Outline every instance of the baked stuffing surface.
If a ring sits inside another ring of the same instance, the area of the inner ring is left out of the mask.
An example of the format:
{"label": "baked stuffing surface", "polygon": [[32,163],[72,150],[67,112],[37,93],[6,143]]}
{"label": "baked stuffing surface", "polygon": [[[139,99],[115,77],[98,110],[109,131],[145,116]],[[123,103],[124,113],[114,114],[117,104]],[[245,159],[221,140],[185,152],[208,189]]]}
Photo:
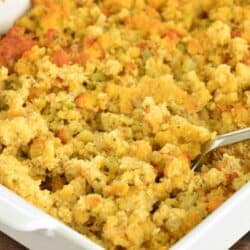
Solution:
{"label": "baked stuffing surface", "polygon": [[201,145],[217,135],[250,126],[250,1],[216,0],[125,0],[105,0],[101,1],[83,0],[33,0],[33,6],[0,41],[0,182],[24,198],[108,249],[142,249],[159,250],[167,249],[220,205],[250,179],[250,142],[245,142],[226,148],[221,148],[210,154],[199,173],[191,171],[192,160],[200,153]]}

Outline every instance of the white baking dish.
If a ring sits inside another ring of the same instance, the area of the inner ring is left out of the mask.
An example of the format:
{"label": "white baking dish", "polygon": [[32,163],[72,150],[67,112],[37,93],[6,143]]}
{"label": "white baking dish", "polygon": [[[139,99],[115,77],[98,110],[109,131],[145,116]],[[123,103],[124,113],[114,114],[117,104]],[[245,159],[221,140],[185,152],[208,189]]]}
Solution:
{"label": "white baking dish", "polygon": [[[0,185],[0,230],[32,250],[57,250],[61,249],[72,250],[98,250],[102,248],[96,244],[60,222],[51,217],[42,211],[29,204],[12,192]],[[219,208],[209,216],[201,223],[171,248],[173,250],[222,250],[227,249],[250,230],[250,183],[247,183],[241,190],[236,193]],[[29,6],[29,0],[9,0],[2,2],[0,1],[0,34],[4,32],[11,27],[15,19],[21,15]]]}
{"label": "white baking dish", "polygon": [[[98,250],[102,248],[50,216],[29,204],[12,192],[0,185],[0,230],[32,250],[55,250],[59,249],[76,250]],[[201,223],[170,249],[173,250],[226,250],[245,234],[250,230],[250,183],[248,183]]]}
{"label": "white baking dish", "polygon": [[102,248],[80,234],[56,220],[39,209],[31,205],[1,185],[0,186],[0,230],[32,250],[55,250],[59,249],[72,250],[101,250]]}
{"label": "white baking dish", "polygon": [[0,34],[1,34],[7,31],[14,23],[17,18],[18,18],[29,8],[30,4],[30,0],[0,0]]}

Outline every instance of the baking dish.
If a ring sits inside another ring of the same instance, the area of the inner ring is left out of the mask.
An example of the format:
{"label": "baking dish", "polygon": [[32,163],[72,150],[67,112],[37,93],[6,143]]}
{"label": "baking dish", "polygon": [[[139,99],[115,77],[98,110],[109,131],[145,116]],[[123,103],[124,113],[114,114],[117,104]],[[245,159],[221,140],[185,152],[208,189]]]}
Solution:
{"label": "baking dish", "polygon": [[32,206],[4,187],[0,185],[0,230],[30,249],[39,250],[47,249],[50,250],[58,249],[77,250],[83,249],[88,250],[99,250],[103,249],[75,231],[64,225],[38,209]]}
{"label": "baking dish", "polygon": [[16,1],[0,1],[0,34],[2,34],[8,30],[13,24],[17,18],[18,18],[29,8],[30,4],[30,0],[18,0]]}
{"label": "baking dish", "polygon": [[[45,249],[50,250],[60,249],[75,250],[101,250],[102,248],[55,219],[29,204],[12,192],[0,185],[0,230],[32,250],[41,250]],[[246,233],[250,228],[250,182],[243,187],[195,228],[172,247],[171,250],[208,250],[212,249],[217,250],[222,250],[227,249],[231,246]]]}

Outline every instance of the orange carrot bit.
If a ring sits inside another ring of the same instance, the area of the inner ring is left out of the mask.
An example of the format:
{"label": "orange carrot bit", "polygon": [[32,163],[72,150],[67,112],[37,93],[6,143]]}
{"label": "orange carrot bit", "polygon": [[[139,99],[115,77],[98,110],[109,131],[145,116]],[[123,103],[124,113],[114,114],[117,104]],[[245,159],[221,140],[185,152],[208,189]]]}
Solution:
{"label": "orange carrot bit", "polygon": [[97,39],[95,38],[87,38],[89,39],[85,39],[83,43],[85,48],[89,48],[93,46]]}
{"label": "orange carrot bit", "polygon": [[63,144],[66,144],[70,138],[70,134],[69,133],[66,129],[63,128],[59,130],[57,136],[58,134],[58,136]]}
{"label": "orange carrot bit", "polygon": [[82,93],[78,95],[75,99],[75,103],[78,108],[84,108],[85,106],[85,93]]}
{"label": "orange carrot bit", "polygon": [[17,27],[13,27],[0,41],[0,65],[7,66],[5,67],[11,68],[14,62],[20,58],[21,58],[24,53],[32,48],[35,43],[32,36],[31,35],[23,34],[23,30],[21,28]]}
{"label": "orange carrot bit", "polygon": [[170,29],[166,32],[165,32],[164,36],[171,41],[175,41],[181,38],[183,37],[181,36],[183,36],[181,32],[175,29]]}
{"label": "orange carrot bit", "polygon": [[66,64],[69,64],[70,62],[70,57],[68,53],[63,49],[60,49],[58,50],[53,53],[51,58],[53,63],[54,63],[58,66],[60,67]]}
{"label": "orange carrot bit", "polygon": [[89,58],[89,56],[83,52],[79,53],[74,54],[76,55],[72,55],[72,63],[77,64],[82,64],[87,62]]}
{"label": "orange carrot bit", "polygon": [[98,40],[99,39],[94,38],[90,38],[85,40],[83,45],[84,49],[84,53],[90,58],[104,58],[106,53],[105,52],[104,48],[103,48]]}
{"label": "orange carrot bit", "polygon": [[188,153],[182,153],[180,156],[181,159],[189,164],[190,164],[190,157]]}
{"label": "orange carrot bit", "polygon": [[100,195],[96,194],[89,194],[87,197],[87,202],[91,207],[95,207],[101,203],[102,199],[102,197]]}
{"label": "orange carrot bit", "polygon": [[79,94],[74,100],[76,107],[77,107],[81,109],[86,109],[84,110],[96,112],[98,110],[96,101],[96,97],[94,92],[86,92]]}
{"label": "orange carrot bit", "polygon": [[51,28],[49,28],[45,34],[45,40],[46,44],[50,45],[48,44],[50,44],[59,36],[60,32],[58,30]]}

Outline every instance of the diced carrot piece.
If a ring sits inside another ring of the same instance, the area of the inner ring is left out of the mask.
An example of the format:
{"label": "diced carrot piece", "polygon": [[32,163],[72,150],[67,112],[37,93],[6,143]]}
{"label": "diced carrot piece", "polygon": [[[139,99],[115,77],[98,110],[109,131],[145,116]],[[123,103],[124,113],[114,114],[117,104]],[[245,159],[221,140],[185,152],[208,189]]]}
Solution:
{"label": "diced carrot piece", "polygon": [[52,54],[52,62],[56,64],[56,65],[60,67],[64,65],[69,63],[70,61],[70,57],[68,53],[63,49],[60,49],[56,51]]}
{"label": "diced carrot piece", "polygon": [[58,131],[58,136],[63,144],[67,143],[68,139],[69,141],[70,135],[67,130],[63,128]]}
{"label": "diced carrot piece", "polygon": [[81,109],[85,109],[89,111],[95,111],[97,110],[96,103],[96,95],[95,97],[94,93],[85,92],[78,95],[75,99],[75,103],[77,107]]}
{"label": "diced carrot piece", "polygon": [[86,63],[89,58],[89,56],[83,52],[82,53],[78,53],[72,56],[72,63],[77,64],[81,64]]}
{"label": "diced carrot piece", "polygon": [[45,33],[46,44],[50,44],[52,42],[59,36],[60,32],[58,30],[51,28],[47,30],[46,35]]}
{"label": "diced carrot piece", "polygon": [[12,67],[14,62],[20,58],[21,58],[24,53],[32,48],[35,43],[33,40],[31,35],[23,34],[22,33],[22,29],[18,27],[13,27],[0,42],[0,65],[6,66],[6,67],[10,68]]}
{"label": "diced carrot piece", "polygon": [[188,164],[190,163],[190,157],[188,153],[184,153],[182,154],[181,154],[180,158],[189,163]]}
{"label": "diced carrot piece", "polygon": [[87,202],[91,207],[95,207],[101,203],[102,199],[102,197],[100,195],[96,194],[89,194],[87,197]]}
{"label": "diced carrot piece", "polygon": [[90,39],[85,39],[84,42],[84,46],[85,48],[89,48],[93,46],[96,41],[96,38],[88,38]]}
{"label": "diced carrot piece", "polygon": [[84,44],[84,54],[90,58],[104,58],[105,56],[105,51],[98,40],[94,38],[89,38],[91,39],[85,39]]}
{"label": "diced carrot piece", "polygon": [[78,108],[84,108],[85,106],[85,93],[82,93],[75,98],[75,103]]}

